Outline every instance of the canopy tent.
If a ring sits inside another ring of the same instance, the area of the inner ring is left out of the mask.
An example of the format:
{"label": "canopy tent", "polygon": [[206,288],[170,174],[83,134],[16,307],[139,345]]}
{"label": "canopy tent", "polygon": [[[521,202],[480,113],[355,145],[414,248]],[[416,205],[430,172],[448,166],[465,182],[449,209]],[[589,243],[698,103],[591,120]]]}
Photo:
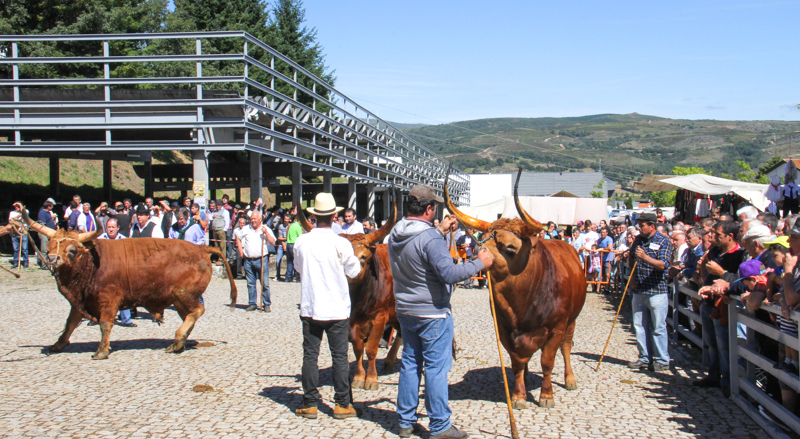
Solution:
{"label": "canopy tent", "polygon": [[659,191],[679,189],[683,189],[706,195],[719,195],[732,192],[743,198],[763,212],[770,202],[765,196],[769,185],[744,182],[702,174],[694,174],[685,176],[646,176],[640,181],[634,184],[634,189],[641,191]]}
{"label": "canopy tent", "polygon": [[[579,221],[590,220],[595,223],[605,219],[608,223],[607,198],[573,198],[551,197],[520,197],[520,202],[524,209],[536,220],[543,223],[550,221],[563,225],[575,225]],[[470,216],[487,221],[492,222],[500,218],[518,218],[513,196],[506,196],[491,203],[478,206],[469,206],[459,207],[460,211]]]}

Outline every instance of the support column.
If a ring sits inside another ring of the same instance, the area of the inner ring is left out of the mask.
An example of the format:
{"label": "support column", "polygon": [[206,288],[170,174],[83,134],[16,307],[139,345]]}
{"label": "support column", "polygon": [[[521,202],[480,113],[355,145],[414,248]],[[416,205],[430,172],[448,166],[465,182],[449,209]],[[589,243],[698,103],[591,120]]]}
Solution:
{"label": "support column", "polygon": [[323,171],[323,192],[330,193],[332,193],[332,172],[330,171]]}
{"label": "support column", "polygon": [[375,214],[375,184],[371,182],[367,184],[367,216],[373,218]]}
{"label": "support column", "polygon": [[50,184],[49,189],[51,194],[53,194],[56,199],[61,196],[60,185],[60,164],[58,156],[54,156],[49,158],[49,166]]}
{"label": "support column", "polygon": [[302,172],[301,163],[293,162],[292,165],[292,204],[302,207]]}
{"label": "support column", "polygon": [[348,177],[348,195],[347,208],[356,209],[356,179],[353,177]]}
{"label": "support column", "polygon": [[153,197],[153,191],[154,181],[152,169],[152,157],[150,160],[144,163],[146,172],[145,171],[144,187],[145,197]]}
{"label": "support column", "polygon": [[[383,193],[383,219],[387,221],[391,213],[392,189],[387,187]],[[398,212],[398,216],[402,216],[402,212]]]}
{"label": "support column", "polygon": [[113,175],[112,160],[103,160],[103,194],[104,198],[109,204],[113,205],[113,200],[112,202],[113,194],[112,184],[113,180]]}
{"label": "support column", "polygon": [[399,193],[396,201],[397,205],[398,213],[398,217],[401,218],[405,215],[404,204],[404,198],[406,194],[405,194],[403,190],[398,190]]}
{"label": "support column", "polygon": [[263,187],[263,168],[261,158],[261,153],[250,151],[249,157],[250,165],[250,200],[255,200],[262,197]]}
{"label": "support column", "polygon": [[[192,150],[193,170],[193,183],[203,182],[205,186],[204,192],[202,195],[203,200],[213,199],[213,195],[210,190],[209,183],[210,185],[208,167],[207,154],[205,150]],[[192,198],[198,198],[198,194],[194,192]],[[207,203],[200,206],[203,207],[207,207]]]}

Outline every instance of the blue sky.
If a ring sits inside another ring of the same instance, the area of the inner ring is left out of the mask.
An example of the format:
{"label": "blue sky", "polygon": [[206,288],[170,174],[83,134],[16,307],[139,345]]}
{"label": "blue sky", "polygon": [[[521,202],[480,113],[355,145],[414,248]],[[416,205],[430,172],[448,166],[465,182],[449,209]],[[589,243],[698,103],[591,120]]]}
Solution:
{"label": "blue sky", "polygon": [[796,21],[800,18],[800,1],[541,2],[525,1],[352,1],[304,0],[307,26],[316,27],[328,64],[336,70],[336,88],[382,118],[397,122],[439,123],[497,117],[555,117],[634,112],[672,118],[732,120],[799,120],[800,34]]}

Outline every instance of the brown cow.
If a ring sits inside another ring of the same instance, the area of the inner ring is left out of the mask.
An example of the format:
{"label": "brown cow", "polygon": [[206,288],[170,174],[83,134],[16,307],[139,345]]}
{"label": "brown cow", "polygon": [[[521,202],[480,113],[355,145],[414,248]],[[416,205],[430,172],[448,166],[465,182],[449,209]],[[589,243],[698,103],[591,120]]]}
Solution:
{"label": "brown cow", "polygon": [[[206,289],[212,276],[212,266],[209,254],[223,255],[215,248],[196,245],[183,240],[145,238],[114,240],[97,240],[102,230],[84,233],[62,230],[56,231],[33,221],[24,213],[23,216],[30,229],[47,235],[50,239],[46,251],[59,290],[71,304],[71,310],[61,337],[48,351],[58,354],[69,344],[69,337],[84,317],[98,324],[102,335],[97,352],[93,355],[92,359],[106,359],[110,353],[109,338],[118,310],[141,306],[149,311],[157,322],[161,323],[164,310],[173,304],[183,321],[176,333],[174,343],[167,348],[167,352],[181,353],[197,319],[205,312],[199,298]],[[225,262],[231,288],[231,306],[235,305],[237,292],[229,265]]]}
{"label": "brown cow", "polygon": [[[397,221],[397,208],[394,202],[392,216],[381,228],[370,234],[340,235],[350,242],[361,264],[361,271],[358,276],[348,279],[351,302],[351,312],[349,320],[350,332],[349,336],[356,358],[356,372],[351,387],[377,391],[379,387],[376,360],[380,342],[386,325],[391,325],[399,332],[399,322],[396,315],[392,273],[389,267],[388,248],[386,244],[379,244],[391,231]],[[393,370],[402,339],[397,336],[384,361],[384,371]],[[301,210],[298,216],[304,230],[309,231],[313,227],[306,219]],[[363,357],[366,349],[368,364],[367,370],[363,366]]]}
{"label": "brown cow", "polygon": [[543,240],[536,236],[543,226],[530,217],[520,205],[516,185],[514,194],[517,210],[521,219],[500,219],[491,223],[467,216],[458,210],[451,202],[445,185],[446,206],[465,224],[490,235],[485,245],[494,255],[494,263],[490,269],[500,340],[510,356],[515,377],[515,386],[512,398],[514,409],[526,408],[526,381],[530,359],[537,350],[542,349],[541,359],[543,374],[539,406],[550,408],[554,407],[551,377],[557,351],[561,348],[565,364],[565,387],[570,391],[578,388],[572,369],[570,355],[576,320],[585,302],[586,284],[579,259],[573,247],[561,240]]}

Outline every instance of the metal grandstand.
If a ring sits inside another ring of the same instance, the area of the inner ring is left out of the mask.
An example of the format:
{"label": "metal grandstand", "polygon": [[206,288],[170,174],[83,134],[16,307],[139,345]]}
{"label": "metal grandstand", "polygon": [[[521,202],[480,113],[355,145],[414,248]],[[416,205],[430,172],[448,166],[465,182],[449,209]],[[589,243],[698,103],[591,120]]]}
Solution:
{"label": "metal grandstand", "polygon": [[[140,161],[149,162],[153,150],[191,150],[194,160],[193,180],[208,180],[208,152],[249,151],[250,175],[242,175],[242,166],[234,167],[223,177],[260,191],[271,177],[269,164],[282,164],[281,169],[291,168],[293,188],[304,175],[322,175],[330,188],[330,176],[349,176],[352,188],[357,183],[365,184],[374,191],[394,185],[406,191],[420,182],[441,190],[450,163],[280,53],[244,31],[223,32],[73,35],[0,35],[0,44],[10,47],[10,53],[0,53],[0,64],[11,65],[11,78],[0,79],[0,133],[0,155],[7,155]],[[188,43],[195,52],[131,56],[111,51],[121,39],[145,47],[160,39]],[[26,73],[42,63],[102,67],[101,77],[66,77],[26,78]],[[40,44],[56,45],[81,41],[91,48],[86,56],[60,57],[21,56]],[[469,178],[455,167],[450,174],[450,194],[461,203],[468,203]],[[191,66],[175,74],[152,77],[126,76],[118,72],[138,72],[137,66]],[[238,53],[213,53],[220,39]],[[215,76],[204,76],[204,69],[215,72]]]}

